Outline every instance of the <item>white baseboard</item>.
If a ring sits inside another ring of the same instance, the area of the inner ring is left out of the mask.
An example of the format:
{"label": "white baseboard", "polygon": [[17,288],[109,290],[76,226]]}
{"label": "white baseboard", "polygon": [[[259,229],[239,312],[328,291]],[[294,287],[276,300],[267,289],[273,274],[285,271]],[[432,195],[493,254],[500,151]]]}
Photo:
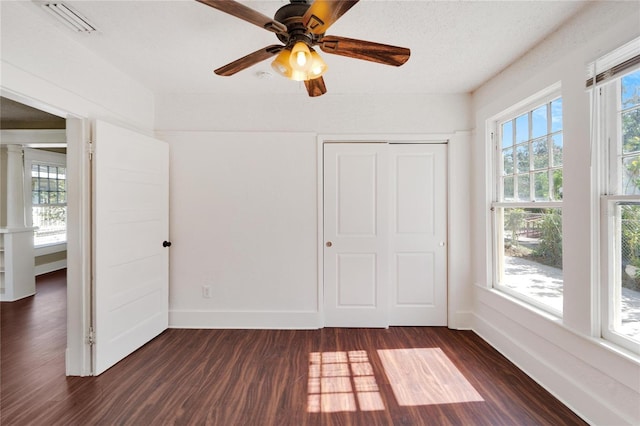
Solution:
{"label": "white baseboard", "polygon": [[474,316],[472,312],[468,311],[463,312],[459,311],[460,312],[455,312],[449,315],[449,319],[448,328],[456,330],[472,330],[473,324]]}
{"label": "white baseboard", "polygon": [[12,302],[16,301],[32,296],[36,294],[35,292],[28,292],[30,293],[23,294],[18,297],[11,297],[7,295],[4,293],[0,294],[0,302]]}
{"label": "white baseboard", "polygon": [[[574,375],[572,371],[581,370],[586,376],[591,368],[587,365],[580,365],[579,355],[554,345],[540,346],[540,340],[525,330],[515,336],[511,333],[501,329],[482,317],[475,316],[473,331],[568,407],[590,424],[623,425],[635,423],[614,406],[617,402],[615,396],[611,395],[612,400],[607,402],[607,397],[601,394],[603,382],[611,381],[602,376],[603,372],[596,373],[591,379]],[[558,361],[571,357],[574,361],[574,365],[570,368],[554,361]],[[592,386],[587,384],[593,381],[601,382]],[[614,386],[611,382],[607,386]]]}
{"label": "white baseboard", "polygon": [[169,328],[214,329],[317,329],[322,327],[320,314],[316,312],[301,312],[239,311],[191,311],[169,310]]}
{"label": "white baseboard", "polygon": [[67,263],[66,259],[61,260],[44,264],[35,266],[35,276],[41,275],[63,269],[67,267]]}

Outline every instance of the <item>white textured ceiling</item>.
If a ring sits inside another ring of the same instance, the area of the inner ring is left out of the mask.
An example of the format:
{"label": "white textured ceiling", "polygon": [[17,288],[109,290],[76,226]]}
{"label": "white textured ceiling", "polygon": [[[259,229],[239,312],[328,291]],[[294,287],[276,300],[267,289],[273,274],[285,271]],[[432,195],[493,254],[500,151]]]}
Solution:
{"label": "white textured ceiling", "polygon": [[[321,53],[329,67],[325,80],[329,94],[402,93],[462,93],[471,92],[537,44],[586,5],[584,1],[491,1],[361,0],[330,28],[327,34],[367,40],[411,48],[411,57],[405,65],[399,68]],[[300,84],[275,75],[269,79],[258,78],[259,72],[271,72],[270,59],[230,77],[215,76],[212,70],[256,50],[278,42],[274,34],[192,0],[169,1],[66,1],[98,27],[99,32],[91,34],[77,34],[60,25],[60,31],[66,31],[73,38],[155,92],[244,93],[266,94],[275,93],[300,93]],[[272,16],[285,2],[280,0],[242,2],[268,16]],[[52,25],[58,25],[53,18],[47,15]]]}

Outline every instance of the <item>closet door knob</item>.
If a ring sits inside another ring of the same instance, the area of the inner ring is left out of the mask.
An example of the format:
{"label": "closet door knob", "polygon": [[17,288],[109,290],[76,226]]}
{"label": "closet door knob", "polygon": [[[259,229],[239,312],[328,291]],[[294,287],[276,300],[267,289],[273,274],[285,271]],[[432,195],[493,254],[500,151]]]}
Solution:
{"label": "closet door knob", "polygon": [[168,241],[164,241],[162,245],[164,246],[162,247],[170,247],[172,243]]}

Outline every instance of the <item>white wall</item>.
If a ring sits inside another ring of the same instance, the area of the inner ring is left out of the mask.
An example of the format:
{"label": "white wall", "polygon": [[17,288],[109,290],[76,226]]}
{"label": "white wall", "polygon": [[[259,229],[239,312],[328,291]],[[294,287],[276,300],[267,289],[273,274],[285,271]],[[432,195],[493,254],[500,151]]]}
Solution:
{"label": "white wall", "polygon": [[1,38],[0,82],[3,95],[62,116],[70,114],[86,118],[101,118],[146,132],[153,129],[154,112],[153,93],[78,43],[75,38],[92,36],[85,34],[77,34],[58,23],[37,3],[29,1],[0,2]]}
{"label": "white wall", "polygon": [[[319,168],[318,141],[325,135],[338,135],[343,140],[374,140],[402,139],[414,134],[448,136],[457,159],[454,168],[467,167],[469,133],[455,131],[468,129],[470,125],[470,95],[398,95],[346,97],[342,96],[311,99],[301,95],[280,98],[238,97],[187,94],[160,97],[156,108],[158,136],[171,144],[171,236],[170,325],[176,327],[312,328],[321,326],[318,249]],[[469,254],[462,254],[463,259],[452,275],[454,291],[450,299],[455,312],[450,314],[450,322],[461,328],[471,309],[470,286],[465,274]],[[463,171],[452,180],[456,193],[455,206],[464,206],[470,178]],[[468,215],[455,215],[458,230],[468,230]],[[211,285],[213,297],[208,299],[202,297],[202,285]],[[456,241],[465,240],[469,234],[454,234]]]}
{"label": "white wall", "polygon": [[167,94],[158,96],[156,106],[156,125],[159,130],[255,131],[305,132],[353,134],[362,133],[408,134],[413,133],[435,133],[448,134],[462,130],[469,130],[472,126],[470,111],[470,95],[375,95],[339,96],[328,93],[318,98],[310,98],[304,93],[294,95],[268,96],[189,94]]}
{"label": "white wall", "polygon": [[[589,422],[602,425],[623,424],[640,424],[640,358],[608,346],[598,338],[598,292],[597,277],[590,266],[597,262],[597,253],[591,254],[593,230],[592,200],[597,200],[597,195],[591,186],[589,97],[585,90],[586,66],[592,60],[640,35],[640,2],[595,2],[581,14],[510,67],[477,90],[473,97],[473,109],[475,116],[476,138],[472,155],[474,182],[473,210],[480,214],[472,216],[473,266],[473,280],[475,284],[474,330]],[[485,122],[497,113],[559,81],[562,86],[564,117],[564,206],[563,210],[564,248],[564,318],[560,320],[533,311],[525,306],[490,289],[489,178],[490,174]]]}
{"label": "white wall", "polygon": [[76,34],[54,20],[34,1],[1,1],[0,6],[0,95],[46,111],[67,118],[68,148],[68,235],[67,306],[68,310],[66,365],[68,375],[86,375],[90,373],[90,357],[84,341],[88,328],[88,289],[90,284],[88,271],[89,217],[88,160],[85,143],[88,139],[88,130],[80,119],[102,119],[146,133],[151,133],[154,126],[154,98],[151,92],[77,42],[74,38],[88,35]]}
{"label": "white wall", "polygon": [[[308,133],[250,133],[166,132],[159,136],[170,143],[170,230],[172,242],[170,264],[170,326],[181,328],[223,327],[240,328],[317,328],[318,300],[317,296],[316,235],[316,192],[315,135]],[[203,285],[211,286],[211,298],[203,298]]]}

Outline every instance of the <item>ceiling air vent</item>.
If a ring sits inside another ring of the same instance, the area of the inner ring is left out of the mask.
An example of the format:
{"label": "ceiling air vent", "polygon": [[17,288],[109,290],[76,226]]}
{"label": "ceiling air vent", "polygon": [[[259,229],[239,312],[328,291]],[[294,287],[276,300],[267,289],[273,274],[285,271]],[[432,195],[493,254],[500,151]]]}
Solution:
{"label": "ceiling air vent", "polygon": [[47,3],[43,4],[44,9],[54,16],[60,21],[73,30],[79,32],[90,33],[96,31],[96,27],[80,14],[69,6],[59,2],[57,3]]}

